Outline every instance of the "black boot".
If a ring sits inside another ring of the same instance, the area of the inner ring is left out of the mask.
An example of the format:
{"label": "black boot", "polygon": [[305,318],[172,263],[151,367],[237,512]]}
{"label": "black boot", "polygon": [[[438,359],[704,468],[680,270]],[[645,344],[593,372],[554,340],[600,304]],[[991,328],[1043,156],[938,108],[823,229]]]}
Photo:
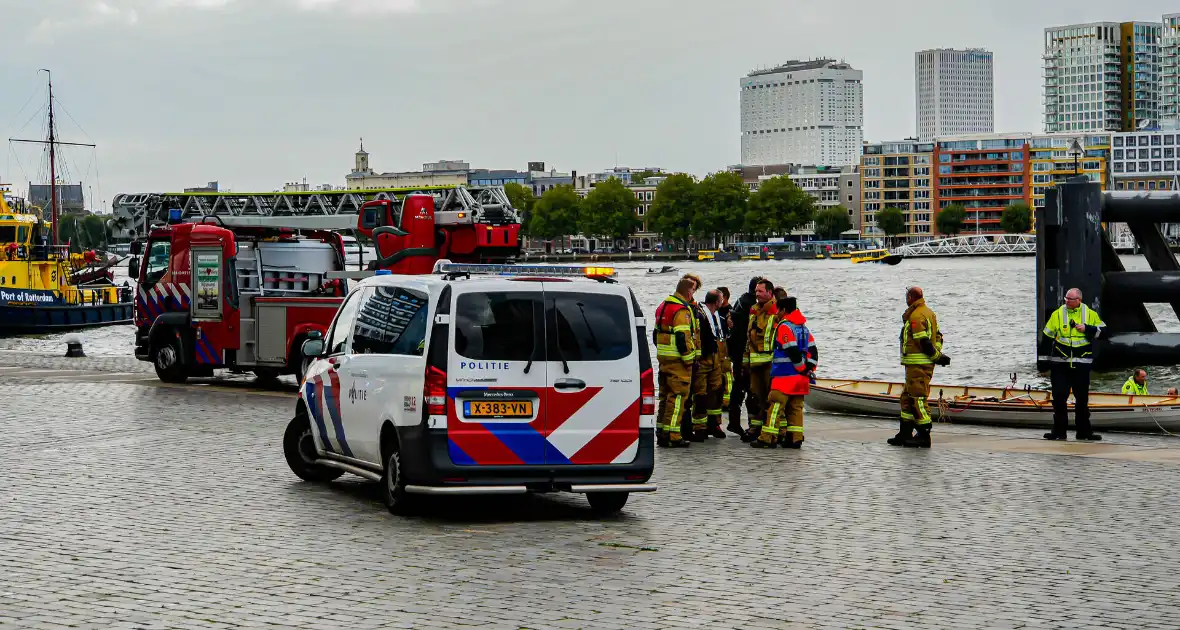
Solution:
{"label": "black boot", "polygon": [[930,435],[932,424],[916,425],[916,435],[904,441],[904,447],[927,448],[931,448],[931,442]]}
{"label": "black boot", "polygon": [[710,436],[717,439],[725,439],[727,436],[725,431],[721,429],[719,419],[710,421],[707,433]]}
{"label": "black boot", "polygon": [[752,426],[749,430],[744,433],[743,434],[741,439],[743,443],[748,443],[757,440],[761,433],[761,428]]}
{"label": "black boot", "polygon": [[727,426],[727,431],[728,431],[740,437],[745,435],[745,431],[739,422],[730,422]]}
{"label": "black boot", "polygon": [[902,420],[901,419],[899,431],[895,436],[887,440],[887,444],[894,446],[905,446],[906,441],[912,438],[915,426],[912,421]]}
{"label": "black boot", "polygon": [[1059,434],[1054,432],[1050,432],[1043,435],[1044,439],[1054,441],[1065,441],[1067,438],[1066,434],[1063,433]]}
{"label": "black boot", "polygon": [[704,442],[708,439],[709,435],[708,431],[701,430],[699,431],[694,431],[690,434],[688,434],[688,439],[692,442],[700,443]]}
{"label": "black boot", "polygon": [[657,446],[660,447],[669,447],[669,438],[667,432],[662,430],[657,430],[656,436]]}

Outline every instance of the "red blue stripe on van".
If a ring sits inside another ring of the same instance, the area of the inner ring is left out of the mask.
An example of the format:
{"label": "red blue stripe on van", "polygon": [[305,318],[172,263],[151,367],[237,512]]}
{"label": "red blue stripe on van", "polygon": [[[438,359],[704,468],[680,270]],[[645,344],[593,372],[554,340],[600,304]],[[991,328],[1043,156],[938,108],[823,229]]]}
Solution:
{"label": "red blue stripe on van", "polygon": [[453,462],[459,465],[580,465],[631,463],[637,452],[640,417],[640,402],[638,398],[630,402],[614,400],[599,387],[590,387],[571,394],[550,389],[540,401],[536,420],[529,422],[496,421],[478,422],[459,418],[455,396],[462,391],[481,390],[486,388],[449,388],[447,404],[449,453]]}

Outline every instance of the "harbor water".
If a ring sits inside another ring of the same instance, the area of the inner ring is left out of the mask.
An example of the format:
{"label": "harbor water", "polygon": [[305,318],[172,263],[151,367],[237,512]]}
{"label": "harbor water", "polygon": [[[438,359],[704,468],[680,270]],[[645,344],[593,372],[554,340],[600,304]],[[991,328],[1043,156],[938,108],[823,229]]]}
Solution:
{"label": "harbor water", "polygon": [[[620,280],[632,288],[650,320],[658,303],[672,291],[679,276],[689,271],[701,276],[707,288],[728,286],[735,301],[754,275],[764,275],[796,296],[814,334],[821,353],[820,377],[901,381],[903,371],[898,362],[897,342],[906,287],[916,285],[924,287],[929,305],[937,312],[945,338],[945,352],[952,357],[952,366],[937,369],[936,383],[1006,386],[1015,372],[1018,386],[1048,387],[1047,380],[1036,373],[1035,259],[1031,257],[989,258],[952,258],[906,259],[899,265],[853,264],[846,260],[750,261],[723,263],[678,263],[678,274],[647,275],[648,266],[637,262],[618,264]],[[133,356],[134,327],[125,325],[81,331],[87,354],[94,356]],[[0,339],[0,350],[65,353],[64,334]],[[1180,387],[1180,366],[1148,367],[1151,393],[1162,393],[1169,387]],[[1148,305],[1148,309],[1161,332],[1180,332],[1180,323],[1168,305]],[[1128,376],[1128,372],[1096,373],[1093,391],[1117,391]],[[1123,256],[1127,270],[1148,270],[1145,261],[1139,256]],[[120,285],[125,275],[115,278]],[[704,300],[703,290],[696,299]],[[663,262],[650,265],[658,269]]]}

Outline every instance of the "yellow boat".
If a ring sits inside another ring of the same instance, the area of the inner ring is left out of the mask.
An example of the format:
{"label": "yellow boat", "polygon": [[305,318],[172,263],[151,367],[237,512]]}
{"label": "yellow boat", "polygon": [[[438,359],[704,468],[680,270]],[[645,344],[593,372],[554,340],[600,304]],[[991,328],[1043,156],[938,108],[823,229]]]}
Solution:
{"label": "yellow boat", "polygon": [[847,252],[843,252],[841,253],[834,253],[830,255],[830,258],[843,260],[844,259],[851,259],[851,254]]}
{"label": "yellow boat", "polygon": [[852,252],[849,257],[852,263],[856,264],[872,262],[883,263],[894,265],[898,264],[902,259],[901,255],[893,254],[888,249],[874,249]]}

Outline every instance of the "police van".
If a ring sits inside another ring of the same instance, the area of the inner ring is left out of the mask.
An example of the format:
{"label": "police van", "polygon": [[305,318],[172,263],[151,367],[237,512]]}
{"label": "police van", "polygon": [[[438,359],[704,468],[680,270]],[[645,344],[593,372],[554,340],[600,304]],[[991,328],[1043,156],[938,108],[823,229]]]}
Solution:
{"label": "police van", "polygon": [[340,307],[326,336],[307,339],[302,354],[312,359],[304,375],[295,414],[284,435],[284,455],[295,475],[309,482],[331,481],[346,472],[380,483],[385,504],[393,513],[405,513],[418,495],[515,494],[534,492],[584,492],[593,511],[609,514],[623,509],[630,493],[655,491],[649,482],[654,466],[655,398],[654,377],[643,316],[632,291],[618,282],[614,268],[547,265],[476,265],[439,261],[431,275],[392,275],[386,270],[355,285]]}

